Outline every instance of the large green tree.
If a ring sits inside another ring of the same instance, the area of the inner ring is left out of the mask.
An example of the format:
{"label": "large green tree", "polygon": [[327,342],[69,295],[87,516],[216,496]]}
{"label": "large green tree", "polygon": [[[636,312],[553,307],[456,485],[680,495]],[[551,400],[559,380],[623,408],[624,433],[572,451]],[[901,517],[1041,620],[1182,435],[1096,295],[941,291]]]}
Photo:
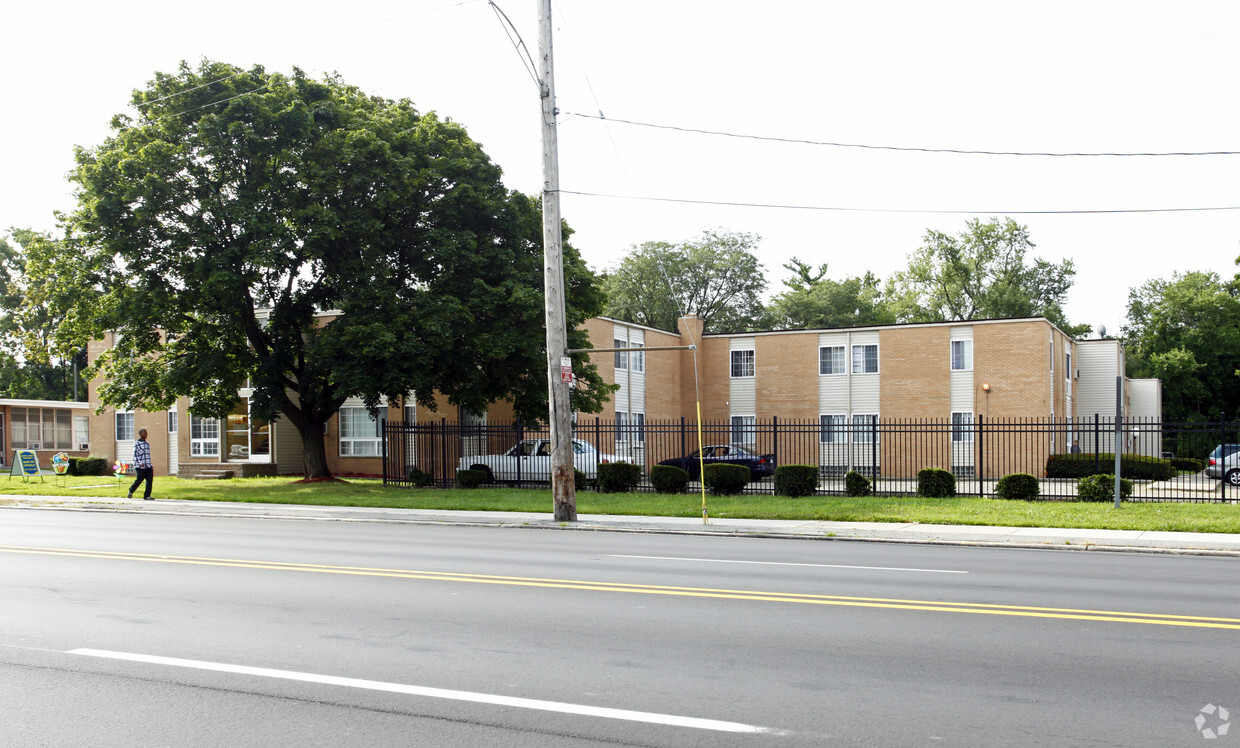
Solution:
{"label": "large green tree", "polygon": [[[191,396],[195,414],[220,417],[234,407],[241,387],[253,388],[251,406],[260,417],[285,417],[300,431],[308,477],[328,477],[322,427],[348,397],[359,396],[371,407],[411,391],[428,407],[437,391],[469,410],[512,396],[521,416],[545,417],[546,394],[539,207],[535,199],[504,189],[500,170],[458,124],[416,111],[411,103],[372,97],[334,77],[315,81],[296,68],[291,76],[206,61],[155,78],[132,96],[138,117],[116,116],[106,142],[77,152],[78,207],[61,248],[62,270],[46,281],[51,298],[68,299],[75,287],[94,290],[69,305],[62,333],[70,341],[119,331],[119,342],[93,365],[106,381],[98,390],[104,402],[153,409],[166,407],[179,395]],[[570,246],[565,251],[570,326],[600,309],[595,280]],[[595,411],[608,390],[589,365],[579,362],[576,408]],[[577,331],[569,345],[585,347]]]}
{"label": "large green tree", "polygon": [[870,271],[863,276],[851,277],[838,281],[827,278],[827,263],[815,269],[795,257],[783,266],[793,274],[783,282],[788,289],[775,297],[767,309],[772,326],[785,329],[848,327],[889,324],[896,321],[884,298],[880,280]]}
{"label": "large green tree", "polygon": [[706,332],[741,331],[753,329],[764,316],[760,297],[766,286],[763,270],[755,255],[760,238],[756,235],[738,232],[707,230],[700,237],[678,244],[654,241],[635,246],[630,253],[603,281],[606,298],[605,315],[669,331],[675,331],[678,317],[688,314],[702,317]]}
{"label": "large green tree", "polygon": [[1122,332],[1127,351],[1127,374],[1136,377],[1156,377],[1162,381],[1164,416],[1171,420],[1211,420],[1223,415],[1233,420],[1240,412],[1240,280],[1225,281],[1213,272],[1175,273],[1170,280],[1151,280],[1130,291],[1127,323]]}
{"label": "large green tree", "polygon": [[1079,335],[1089,332],[1089,324],[1069,325],[1062,308],[1075,275],[1074,265],[1070,259],[1057,264],[1040,259],[1027,260],[1026,254],[1034,247],[1026,227],[1009,218],[984,221],[975,218],[968,221],[966,230],[955,236],[935,230],[928,230],[919,249],[910,256],[908,268],[893,275],[889,282],[888,295],[892,310],[900,322],[959,321],[1044,316],[1070,334]]}

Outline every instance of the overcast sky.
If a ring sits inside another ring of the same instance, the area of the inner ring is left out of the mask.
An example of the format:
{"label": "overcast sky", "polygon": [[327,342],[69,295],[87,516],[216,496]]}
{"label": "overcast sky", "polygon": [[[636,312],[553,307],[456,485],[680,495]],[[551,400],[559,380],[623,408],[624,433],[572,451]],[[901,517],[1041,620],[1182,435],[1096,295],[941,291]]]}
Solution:
{"label": "overcast sky", "polygon": [[[1010,216],[1029,227],[1037,258],[1075,261],[1078,274],[1067,303],[1068,318],[1119,333],[1130,288],[1177,271],[1206,270],[1231,278],[1240,249],[1240,211],[1044,214],[1048,211],[1104,211],[1240,207],[1237,178],[1240,156],[1074,158],[945,154],[772,142],[626,124],[619,120],[771,138],[912,148],[1034,152],[1239,152],[1240,4],[1233,0],[977,2],[912,0],[731,2],[555,0],[555,51],[562,190],[620,197],[565,195],[561,205],[576,245],[597,271],[615,265],[634,244],[650,240],[683,241],[709,228],[757,233],[771,293],[781,290],[788,258],[826,264],[833,279],[873,271],[882,278],[903,267],[928,228],[958,234],[970,216]],[[539,92],[493,10],[485,0],[395,0],[68,3],[9,3],[0,13],[7,106],[0,124],[0,227],[54,228],[53,212],[74,207],[66,177],[75,145],[96,146],[108,135],[107,123],[154,74],[203,57],[288,73],[296,65],[316,77],[333,71],[368,93],[412,102],[462,124],[504,170],[507,186],[535,195],[542,189]],[[537,0],[496,0],[537,59]]]}

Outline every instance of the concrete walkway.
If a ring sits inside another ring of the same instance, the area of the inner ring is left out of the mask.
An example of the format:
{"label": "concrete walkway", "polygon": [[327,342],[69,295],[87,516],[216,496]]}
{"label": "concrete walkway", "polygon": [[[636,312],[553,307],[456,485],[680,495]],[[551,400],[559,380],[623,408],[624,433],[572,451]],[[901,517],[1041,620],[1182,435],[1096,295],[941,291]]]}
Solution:
{"label": "concrete walkway", "polygon": [[0,507],[76,511],[125,512],[288,520],[406,523],[445,525],[511,527],[593,531],[660,533],[840,540],[1076,550],[1097,550],[1240,556],[1240,534],[1234,534],[917,524],[913,523],[856,523],[788,520],[712,519],[638,516],[580,515],[576,523],[557,523],[550,513],[494,512],[339,507],[174,500],[104,499],[46,496],[15,496],[0,500]]}

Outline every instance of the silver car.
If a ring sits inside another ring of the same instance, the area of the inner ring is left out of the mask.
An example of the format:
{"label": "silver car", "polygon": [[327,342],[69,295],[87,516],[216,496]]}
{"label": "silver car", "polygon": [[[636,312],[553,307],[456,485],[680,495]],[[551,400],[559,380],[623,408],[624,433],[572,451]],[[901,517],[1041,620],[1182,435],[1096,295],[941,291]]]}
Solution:
{"label": "silver car", "polygon": [[1229,485],[1240,486],[1240,444],[1220,444],[1209,455],[1205,472],[1207,477],[1226,480]]}

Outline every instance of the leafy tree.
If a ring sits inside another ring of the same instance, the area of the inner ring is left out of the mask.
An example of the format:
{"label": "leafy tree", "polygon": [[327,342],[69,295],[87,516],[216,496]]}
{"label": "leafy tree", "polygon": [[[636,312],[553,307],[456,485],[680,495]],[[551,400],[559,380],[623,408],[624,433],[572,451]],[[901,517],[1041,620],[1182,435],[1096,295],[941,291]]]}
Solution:
{"label": "leafy tree", "polygon": [[968,221],[966,230],[954,237],[932,229],[925,233],[922,247],[911,255],[908,269],[895,273],[889,282],[888,296],[897,320],[904,322],[956,321],[1043,316],[1074,336],[1089,332],[1088,324],[1070,326],[1061,308],[1076,273],[1071,259],[1058,264],[1039,259],[1026,263],[1026,253],[1034,247],[1026,228],[1009,218],[1000,221],[997,217],[985,222],[975,218]]}
{"label": "leafy tree", "polygon": [[[167,407],[179,395],[191,396],[195,414],[222,417],[234,407],[241,387],[253,387],[251,407],[260,418],[285,417],[300,431],[308,477],[328,477],[322,427],[348,397],[359,396],[373,409],[387,397],[412,392],[428,407],[437,390],[462,407],[482,410],[491,401],[513,396],[521,416],[546,415],[546,366],[541,274],[541,220],[535,199],[503,189],[499,169],[459,125],[416,111],[411,103],[369,96],[333,76],[314,81],[296,68],[291,76],[204,60],[195,69],[184,63],[176,74],[160,73],[131,99],[141,117],[116,116],[111,136],[96,148],[77,150],[78,205],[67,239],[48,254],[75,260],[44,280],[49,298],[69,302],[61,339],[80,341],[118,330],[120,342],[96,361],[90,373],[105,375],[99,390],[103,402],[152,409]],[[565,248],[569,325],[599,310],[596,281],[570,246]],[[595,411],[607,390],[594,369],[579,361],[578,408]],[[73,299],[75,287],[94,291]]]}
{"label": "leafy tree", "polygon": [[879,279],[869,271],[863,276],[836,281],[826,278],[827,264],[820,265],[816,270],[795,257],[783,266],[794,275],[783,282],[788,290],[772,299],[768,311],[773,327],[788,329],[849,327],[890,324],[897,321],[885,302]]}
{"label": "leafy tree", "polygon": [[677,245],[657,241],[640,244],[603,280],[607,302],[604,311],[608,316],[675,332],[678,317],[688,314],[702,317],[707,332],[752,330],[762,318],[763,310],[760,297],[766,286],[763,268],[754,254],[760,238],[752,234],[724,231],[705,231],[700,237]]}
{"label": "leafy tree", "polygon": [[60,400],[72,400],[75,394],[74,379],[77,369],[86,367],[85,350],[81,347],[59,350],[54,342],[56,329],[61,319],[52,308],[37,301],[39,291],[27,269],[26,255],[38,245],[54,241],[50,236],[25,229],[11,229],[10,234],[13,243],[0,236],[0,395],[13,398]]}
{"label": "leafy tree", "polygon": [[1128,323],[1122,331],[1127,351],[1127,374],[1136,377],[1156,377],[1162,381],[1165,418],[1202,420],[1216,418],[1225,413],[1229,419],[1235,418],[1240,410],[1240,286],[1240,280],[1224,281],[1213,272],[1175,273],[1171,280],[1151,280],[1129,292]]}

